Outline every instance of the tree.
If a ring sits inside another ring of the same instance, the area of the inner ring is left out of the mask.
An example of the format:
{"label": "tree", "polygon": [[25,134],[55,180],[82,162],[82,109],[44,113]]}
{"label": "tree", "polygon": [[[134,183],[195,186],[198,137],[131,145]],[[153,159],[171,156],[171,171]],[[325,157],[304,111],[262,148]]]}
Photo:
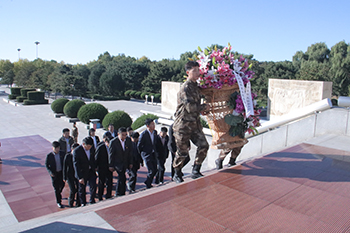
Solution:
{"label": "tree", "polygon": [[3,77],[1,81],[1,83],[9,85],[11,87],[12,87],[14,80],[15,75],[12,69],[11,69],[7,71]]}
{"label": "tree", "polygon": [[329,59],[330,50],[328,48],[326,44],[322,42],[323,43],[319,43],[313,44],[310,46],[308,48],[305,54],[306,55],[308,59],[306,60],[311,61],[323,62]]}
{"label": "tree", "polygon": [[151,65],[149,74],[148,75],[142,82],[142,91],[147,92],[159,93],[161,88],[161,81],[167,81],[171,80],[171,77],[175,74],[173,70],[169,61],[170,60],[163,59],[162,61],[155,63]]}
{"label": "tree", "polygon": [[103,94],[107,96],[119,96],[123,95],[125,87],[125,84],[122,78],[122,75],[120,71],[111,67],[110,66],[102,75],[100,81],[100,86],[102,93]]}
{"label": "tree", "polygon": [[96,63],[96,64],[91,67],[90,74],[88,78],[88,89],[93,93],[100,94],[100,81],[101,75],[105,72],[106,68],[103,64]]}
{"label": "tree", "polygon": [[15,82],[17,86],[21,86],[26,87],[30,82],[30,77],[35,70],[36,72],[36,68],[35,65],[31,62],[27,60],[20,60],[23,62],[19,63],[19,65],[18,67],[14,66],[15,70],[17,68],[18,70],[17,74],[15,71]]}
{"label": "tree", "polygon": [[4,76],[8,71],[13,69],[14,68],[14,64],[10,62],[12,61],[9,60],[0,60],[0,77],[4,77]]}

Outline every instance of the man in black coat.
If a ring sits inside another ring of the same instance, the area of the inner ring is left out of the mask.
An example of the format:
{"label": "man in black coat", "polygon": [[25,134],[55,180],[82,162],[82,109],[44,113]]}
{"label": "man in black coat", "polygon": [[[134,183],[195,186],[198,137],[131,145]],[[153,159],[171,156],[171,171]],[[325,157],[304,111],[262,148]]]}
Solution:
{"label": "man in black coat", "polygon": [[92,128],[90,129],[89,130],[89,135],[93,140],[93,148],[96,152],[96,149],[98,145],[100,142],[100,140],[98,136],[96,136],[95,132],[97,131],[93,128]]}
{"label": "man in black coat", "polygon": [[70,130],[68,128],[64,128],[62,131],[62,134],[63,132],[61,139],[60,137],[58,141],[60,144],[60,151],[62,151],[64,155],[71,152],[71,147],[74,143],[74,141],[73,137],[70,136]]}
{"label": "man in black coat", "polygon": [[155,124],[153,120],[148,118],[145,122],[147,129],[141,133],[137,146],[143,160],[148,170],[147,178],[145,182],[147,188],[151,188],[152,186],[152,182],[154,177],[157,172],[157,149],[156,145],[157,141],[156,136],[157,138],[157,132],[155,129]]}
{"label": "man in black coat", "polygon": [[132,154],[133,156],[133,165],[131,169],[129,169],[129,174],[128,172],[129,178],[127,185],[129,190],[129,193],[135,192],[136,185],[137,179],[137,172],[141,164],[143,167],[143,161],[141,156],[137,148],[137,145],[139,137],[139,133],[137,132],[132,132],[130,136],[131,140],[132,140],[133,150]]}
{"label": "man in black coat", "polygon": [[95,154],[95,162],[99,180],[98,183],[98,198],[100,201],[103,200],[103,196],[105,185],[107,186],[106,196],[105,197],[106,199],[111,198],[112,189],[113,181],[113,174],[114,173],[109,170],[109,149],[110,141],[112,138],[111,134],[108,131],[103,137],[103,141],[98,144]]}
{"label": "man in black coat", "polygon": [[57,206],[60,208],[64,208],[63,207],[61,203],[62,198],[61,193],[64,187],[63,175],[62,170],[63,165],[64,153],[60,151],[60,144],[57,140],[52,143],[52,149],[53,151],[48,154],[47,153],[45,164],[46,168],[50,175],[52,180],[52,184],[54,188],[56,199]]}
{"label": "man in black coat", "polygon": [[157,161],[157,167],[158,171],[156,175],[156,179],[155,182],[156,184],[163,183],[164,179],[165,165],[166,160],[168,157],[169,151],[168,147],[169,137],[167,134],[168,131],[166,127],[162,127],[161,130],[161,131],[157,137],[157,150],[158,154]]}
{"label": "man in black coat", "polygon": [[[73,164],[73,157],[72,153],[67,153],[64,158],[63,165],[63,180],[68,182],[69,187],[70,189],[70,193],[68,199],[69,207],[73,207],[74,201],[75,199],[76,201],[76,206],[80,206],[80,200],[78,194],[77,195],[78,190],[79,182],[75,177],[75,172]],[[76,143],[75,142],[72,146],[72,151],[73,151],[80,145]]]}
{"label": "man in black coat", "polygon": [[118,128],[118,136],[113,139],[110,143],[109,160],[109,167],[112,172],[116,170],[118,174],[118,179],[117,183],[115,196],[120,196],[125,195],[126,187],[126,169],[131,169],[133,165],[132,148],[132,144],[131,139],[127,136],[127,132],[125,127]]}
{"label": "man in black coat", "polygon": [[82,206],[86,206],[86,186],[89,182],[90,190],[90,204],[95,203],[96,187],[96,173],[94,151],[92,148],[93,144],[93,141],[91,137],[85,137],[83,141],[82,145],[78,146],[73,152],[73,161],[75,172],[75,176],[79,182],[79,186],[78,190],[80,201]]}

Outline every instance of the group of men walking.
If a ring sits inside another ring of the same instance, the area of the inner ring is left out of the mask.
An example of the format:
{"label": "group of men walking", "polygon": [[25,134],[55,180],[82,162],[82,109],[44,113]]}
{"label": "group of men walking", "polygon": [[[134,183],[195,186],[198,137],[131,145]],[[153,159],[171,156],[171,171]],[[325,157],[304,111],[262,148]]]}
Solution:
{"label": "group of men walking", "polygon": [[[115,131],[113,125],[108,125],[108,131],[104,134],[102,143],[97,136],[94,129],[90,129],[88,137],[84,138],[81,145],[77,144],[69,134],[69,129],[63,129],[63,135],[59,140],[52,143],[53,151],[47,155],[46,166],[51,176],[56,196],[57,205],[62,209],[61,198],[61,193],[64,186],[64,180],[68,182],[70,193],[68,200],[70,208],[76,202],[76,206],[86,206],[86,185],[89,184],[90,190],[90,203],[95,203],[96,189],[96,180],[98,176],[98,199],[102,201],[105,186],[106,190],[105,199],[112,198],[113,173],[115,170],[118,175],[115,196],[125,195],[127,185],[130,193],[135,192],[137,173],[139,167],[145,165],[148,171],[145,183],[147,188],[152,188],[153,179],[155,184],[164,183],[165,163],[170,150],[172,157],[172,179],[178,183],[184,182],[182,169],[189,161],[190,140],[197,146],[197,150],[191,176],[194,180],[203,176],[200,170],[203,162],[207,155],[209,145],[203,132],[200,120],[200,114],[206,115],[207,105],[201,103],[201,97],[197,83],[200,74],[198,62],[190,61],[184,66],[188,77],[187,81],[182,85],[177,97],[177,106],[174,124],[170,126],[169,135],[166,127],[161,127],[161,132],[157,134],[154,121],[146,118],[145,124],[147,128],[140,134],[129,129],[122,127]],[[233,165],[241,150],[241,148],[227,148],[220,153],[219,158],[215,161],[217,169],[221,169],[225,156],[231,152],[231,158],[228,166]],[[129,179],[126,184],[126,172],[128,172]]]}

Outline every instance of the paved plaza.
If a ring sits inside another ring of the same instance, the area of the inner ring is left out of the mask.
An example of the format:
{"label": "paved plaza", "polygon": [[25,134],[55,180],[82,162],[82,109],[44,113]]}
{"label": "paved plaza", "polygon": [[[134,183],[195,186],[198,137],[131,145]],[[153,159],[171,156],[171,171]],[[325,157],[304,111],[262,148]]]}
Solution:
{"label": "paved plaza", "polygon": [[[194,180],[186,177],[184,183],[178,184],[171,182],[169,177],[170,165],[169,158],[166,166],[167,174],[166,183],[146,190],[143,182],[146,176],[146,168],[141,168],[138,174],[137,192],[84,207],[58,209],[55,203],[55,198],[50,178],[44,165],[45,156],[51,149],[51,141],[59,139],[63,128],[73,126],[64,118],[55,118],[49,105],[25,106],[14,106],[2,100],[5,96],[0,96],[0,118],[1,122],[0,135],[2,164],[0,164],[0,232],[153,232],[331,232],[350,232],[350,158],[349,137],[344,135],[323,135],[269,154],[265,154],[235,166],[218,171],[212,169],[207,158],[204,164],[204,177]],[[101,102],[110,110],[126,110],[134,119],[141,114],[140,110],[163,113],[160,106],[148,105],[138,101]],[[79,142],[87,135],[86,125],[79,123]],[[67,206],[68,188],[67,184],[63,192],[63,204]],[[213,157],[217,156],[218,151],[211,149],[208,154]],[[190,172],[192,166],[186,166],[185,175]],[[191,156],[192,160],[196,149],[192,148]],[[103,135],[103,130],[98,130],[99,137]],[[3,85],[0,90],[9,91]]]}

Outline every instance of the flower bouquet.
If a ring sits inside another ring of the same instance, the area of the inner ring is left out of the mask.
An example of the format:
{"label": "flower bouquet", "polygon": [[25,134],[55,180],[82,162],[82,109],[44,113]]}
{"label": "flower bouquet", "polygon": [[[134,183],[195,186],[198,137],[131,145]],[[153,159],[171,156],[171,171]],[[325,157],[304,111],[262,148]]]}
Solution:
{"label": "flower bouquet", "polygon": [[251,70],[251,65],[242,55],[237,59],[231,49],[231,45],[229,45],[221,50],[216,47],[213,49],[208,48],[203,50],[198,46],[199,53],[197,62],[200,64],[200,77],[198,80],[198,84],[201,89],[202,94],[205,96],[206,102],[209,106],[209,111],[206,115],[210,129],[214,131],[212,143],[212,147],[216,149],[227,148],[233,148],[243,146],[247,141],[244,137],[246,131],[253,134],[257,132],[255,128],[260,125],[259,118],[260,113],[255,107],[255,100],[256,96],[251,90],[250,80],[255,73]]}

